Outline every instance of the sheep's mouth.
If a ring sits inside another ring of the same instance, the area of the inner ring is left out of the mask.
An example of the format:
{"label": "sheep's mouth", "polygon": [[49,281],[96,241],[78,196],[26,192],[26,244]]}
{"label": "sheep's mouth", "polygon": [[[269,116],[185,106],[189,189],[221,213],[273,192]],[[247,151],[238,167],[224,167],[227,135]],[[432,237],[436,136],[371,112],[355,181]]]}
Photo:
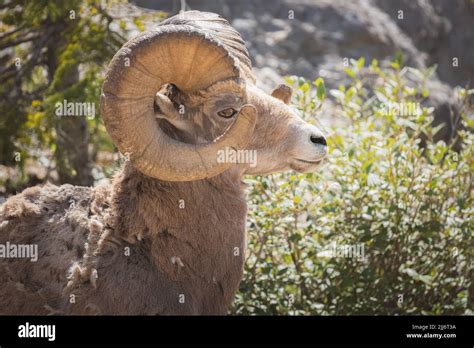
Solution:
{"label": "sheep's mouth", "polygon": [[306,173],[313,172],[319,168],[319,165],[322,163],[323,159],[315,160],[308,160],[298,159],[294,158],[290,165],[290,168],[298,172],[302,173]]}
{"label": "sheep's mouth", "polygon": [[311,161],[307,160],[300,159],[296,159],[296,161],[308,164],[320,164],[322,161],[322,159],[318,160]]}

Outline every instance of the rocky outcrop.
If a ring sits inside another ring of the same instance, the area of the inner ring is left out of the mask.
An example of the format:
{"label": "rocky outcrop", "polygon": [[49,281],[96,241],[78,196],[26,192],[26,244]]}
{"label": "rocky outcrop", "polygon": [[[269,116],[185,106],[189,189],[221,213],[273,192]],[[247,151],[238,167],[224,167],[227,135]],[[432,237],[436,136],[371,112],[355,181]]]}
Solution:
{"label": "rocky outcrop", "polygon": [[[464,86],[470,83],[471,87],[474,83],[474,52],[472,48],[474,43],[474,33],[472,29],[474,21],[474,2],[465,0],[454,0],[450,1],[440,0],[403,0],[397,1],[377,0],[376,5],[393,17],[400,9],[404,11],[404,20],[397,21],[397,25],[412,41],[419,51],[427,54],[426,64],[430,65],[438,64],[438,75],[441,80],[450,84]],[[457,67],[452,61],[457,57]]]}

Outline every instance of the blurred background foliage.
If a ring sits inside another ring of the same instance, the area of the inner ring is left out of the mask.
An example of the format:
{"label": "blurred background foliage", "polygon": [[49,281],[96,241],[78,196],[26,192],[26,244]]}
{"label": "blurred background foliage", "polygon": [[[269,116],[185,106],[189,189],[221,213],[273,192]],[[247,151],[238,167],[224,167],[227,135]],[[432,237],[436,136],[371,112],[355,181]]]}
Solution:
{"label": "blurred background foliage", "polygon": [[[99,99],[104,67],[132,33],[144,30],[143,20],[158,21],[166,16],[163,12],[155,11],[128,13],[122,9],[119,16],[105,9],[112,3],[94,0],[51,1],[47,0],[30,1],[12,0],[0,5],[0,88],[2,116],[0,120],[0,164],[15,167],[18,172],[14,178],[3,178],[2,186],[10,193],[40,181],[51,180],[56,182],[80,185],[92,185],[102,170],[94,166],[99,151],[113,151],[113,146],[100,119]],[[95,104],[95,117],[56,117],[56,102],[85,102]],[[38,161],[47,171],[26,172],[26,160]]]}
{"label": "blurred background foliage", "polygon": [[[288,77],[286,82],[295,88],[293,103],[307,121],[316,123],[327,132],[330,154],[322,169],[314,174],[289,173],[247,178],[249,199],[248,245],[245,275],[231,313],[242,314],[473,314],[473,256],[474,206],[472,197],[473,147],[472,90],[457,88],[455,92],[460,108],[450,119],[453,130],[448,143],[435,136],[446,124],[433,124],[433,108],[424,105],[418,115],[396,116],[382,107],[390,103],[423,103],[431,93],[427,83],[436,68],[418,69],[406,67],[401,53],[390,62],[366,61],[362,57],[339,69],[348,79],[337,88],[327,89],[322,78],[311,81],[298,77]],[[56,2],[42,0],[25,2],[13,0],[0,4],[0,110],[0,195],[3,199],[29,186],[46,181],[90,185],[109,178],[120,165],[120,161],[100,118],[99,100],[104,68],[113,55],[128,37],[146,29],[146,21],[157,22],[166,16],[164,12],[121,10],[119,14],[105,10],[103,1],[71,0]],[[95,118],[78,117],[55,117],[55,104],[64,100],[95,103]],[[333,247],[356,246],[363,249],[364,257],[332,257],[326,252]],[[331,98],[338,118],[321,124],[318,118],[326,98]],[[418,76],[415,84],[406,80],[409,74]]]}
{"label": "blurred background foliage", "polygon": [[[344,118],[344,125],[335,124],[327,126],[329,154],[323,169],[315,174],[278,174],[250,179],[249,244],[245,275],[233,311],[237,314],[310,314],[326,315],[365,314],[473,314],[473,298],[474,204],[473,200],[474,134],[463,129],[473,128],[473,119],[469,115],[469,97],[474,91],[460,88],[455,91],[463,106],[456,121],[462,124],[450,145],[433,139],[442,126],[433,127],[433,108],[422,107],[418,115],[403,116],[388,112],[380,103],[419,103],[429,92],[423,84],[408,88],[404,76],[410,68],[404,67],[399,54],[388,66],[381,68],[375,59],[367,67],[363,58],[352,62],[345,72],[352,78],[349,83],[329,92],[338,102]],[[314,113],[324,101],[325,91],[321,78],[313,82],[300,78],[287,79],[298,90],[293,100],[305,118],[314,123]],[[364,250],[360,255],[328,254],[332,250],[340,250],[347,246]],[[367,83],[358,73],[363,70],[380,78],[377,84]],[[461,143],[461,151],[452,150],[457,141]],[[415,71],[421,75],[430,71]]]}

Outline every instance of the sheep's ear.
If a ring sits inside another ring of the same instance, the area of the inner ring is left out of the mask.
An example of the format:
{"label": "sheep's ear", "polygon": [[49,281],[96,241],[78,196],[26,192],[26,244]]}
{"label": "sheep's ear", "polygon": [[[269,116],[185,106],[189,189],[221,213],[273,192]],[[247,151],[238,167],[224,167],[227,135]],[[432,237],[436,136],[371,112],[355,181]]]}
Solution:
{"label": "sheep's ear", "polygon": [[275,88],[271,94],[274,97],[281,100],[282,101],[286,104],[290,104],[289,103],[291,99],[292,92],[292,88],[286,85],[282,84],[280,84]]}
{"label": "sheep's ear", "polygon": [[185,117],[180,112],[175,106],[172,100],[166,95],[159,92],[155,96],[155,117],[158,119],[165,119],[177,128],[181,130],[189,131],[191,125]]}

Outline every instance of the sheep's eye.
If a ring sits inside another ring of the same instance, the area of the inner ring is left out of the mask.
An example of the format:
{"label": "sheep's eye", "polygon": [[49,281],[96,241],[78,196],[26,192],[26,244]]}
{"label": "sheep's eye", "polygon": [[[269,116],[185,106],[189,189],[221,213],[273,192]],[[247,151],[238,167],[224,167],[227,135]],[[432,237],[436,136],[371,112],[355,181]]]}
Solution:
{"label": "sheep's eye", "polygon": [[223,110],[222,110],[218,112],[218,115],[221,117],[225,118],[229,118],[233,117],[236,113],[236,110],[232,108],[228,108]]}

